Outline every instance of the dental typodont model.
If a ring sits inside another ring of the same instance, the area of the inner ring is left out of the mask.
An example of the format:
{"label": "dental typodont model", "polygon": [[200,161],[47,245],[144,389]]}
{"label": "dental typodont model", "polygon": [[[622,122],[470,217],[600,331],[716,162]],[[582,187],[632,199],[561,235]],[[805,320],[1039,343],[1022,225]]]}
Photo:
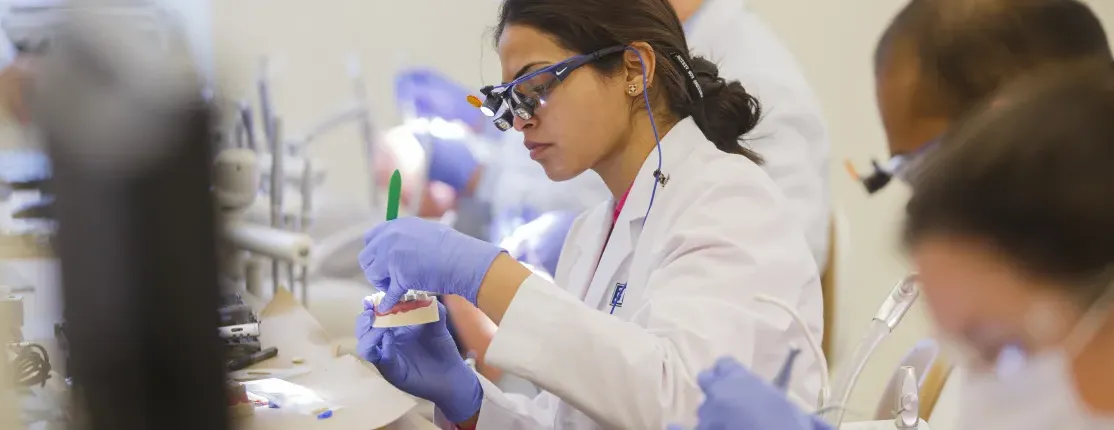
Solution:
{"label": "dental typodont model", "polygon": [[377,308],[384,295],[383,291],[370,296],[370,300],[376,307],[376,317],[373,324],[375,328],[394,327],[424,324],[439,321],[437,298],[424,292],[411,290],[392,308],[382,312]]}

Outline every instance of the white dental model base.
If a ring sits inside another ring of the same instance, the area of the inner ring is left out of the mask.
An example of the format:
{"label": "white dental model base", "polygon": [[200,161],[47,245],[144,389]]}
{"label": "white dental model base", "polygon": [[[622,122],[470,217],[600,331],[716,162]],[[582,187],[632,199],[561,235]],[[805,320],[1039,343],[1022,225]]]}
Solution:
{"label": "white dental model base", "polygon": [[[398,304],[403,305],[409,302],[429,300],[429,304],[418,308],[388,315],[376,316],[372,327],[379,328],[385,328],[425,324],[439,321],[438,301],[436,297],[430,296],[424,293],[410,291]],[[377,309],[378,305],[384,296],[384,292],[379,292],[369,297]]]}

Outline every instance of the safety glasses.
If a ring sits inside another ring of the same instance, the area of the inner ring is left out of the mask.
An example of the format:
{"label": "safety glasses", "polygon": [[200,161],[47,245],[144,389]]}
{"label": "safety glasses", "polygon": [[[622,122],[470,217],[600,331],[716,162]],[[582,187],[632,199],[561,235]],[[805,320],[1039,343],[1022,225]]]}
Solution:
{"label": "safety glasses", "polygon": [[884,164],[880,164],[875,160],[871,161],[873,172],[866,176],[860,175],[849,160],[845,160],[845,167],[853,179],[862,183],[869,194],[875,194],[889,184],[893,178],[909,183],[918,172],[926,156],[934,150],[939,144],[940,139],[936,138],[926,143],[914,152],[907,154],[893,156]]}
{"label": "safety glasses", "polygon": [[[469,102],[481,110],[486,116],[493,117],[495,126],[502,131],[510,130],[515,116],[525,121],[534,118],[536,108],[544,105],[546,98],[558,84],[566,79],[575,70],[609,55],[624,51],[626,46],[617,46],[586,54],[573,57],[556,64],[528,73],[506,84],[484,87],[480,91],[486,98],[481,102],[475,96],[469,96]],[[504,104],[508,108],[499,113]]]}

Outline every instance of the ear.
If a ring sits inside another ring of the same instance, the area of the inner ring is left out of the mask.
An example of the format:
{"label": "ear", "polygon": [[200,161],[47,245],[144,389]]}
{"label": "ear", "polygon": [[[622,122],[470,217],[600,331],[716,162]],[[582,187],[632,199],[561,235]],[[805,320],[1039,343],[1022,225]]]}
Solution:
{"label": "ear", "polygon": [[637,91],[634,95],[641,95],[647,88],[652,87],[656,70],[656,53],[649,43],[638,41],[630,44],[631,49],[624,50],[623,68],[624,88],[628,88],[632,85],[636,87]]}

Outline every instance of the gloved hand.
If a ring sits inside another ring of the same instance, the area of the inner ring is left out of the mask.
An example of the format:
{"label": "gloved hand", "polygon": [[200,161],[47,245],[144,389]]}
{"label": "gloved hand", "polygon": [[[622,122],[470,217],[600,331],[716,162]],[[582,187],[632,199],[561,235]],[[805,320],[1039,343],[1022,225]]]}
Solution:
{"label": "gloved hand", "polygon": [[472,92],[448,78],[430,69],[417,68],[401,71],[396,75],[395,82],[396,101],[400,107],[406,108],[413,107],[419,117],[440,118],[448,121],[457,120],[464,122],[479,132],[484,125],[495,128],[481,111],[467,102],[467,96]]}
{"label": "gloved hand", "polygon": [[376,311],[369,299],[364,300],[365,311],[357,318],[356,333],[358,340],[357,351],[360,356],[375,365],[386,380],[396,387],[412,395],[431,401],[452,422],[463,422],[475,415],[481,407],[483,391],[475,372],[469,368],[459,354],[446,326],[447,317],[444,305],[438,303],[440,318],[437,322],[422,325],[387,328],[372,328]]}
{"label": "gloved hand", "polygon": [[[785,394],[754,374],[732,358],[721,358],[712,368],[701,373],[698,377],[698,383],[706,396],[697,413],[698,423],[695,430],[731,429],[750,430],[768,429],[791,430],[831,430],[830,426],[815,416],[804,412],[788,400]],[[682,430],[681,426],[670,426],[668,430]]]}
{"label": "gloved hand", "polygon": [[460,295],[475,306],[479,287],[495,259],[503,250],[495,245],[465,235],[439,223],[416,218],[408,217],[380,224],[365,235],[365,247],[360,253],[358,259],[366,279],[376,288],[385,292],[379,306],[385,310],[390,310],[409,289],[442,294]]}
{"label": "gloved hand", "polygon": [[430,151],[429,174],[429,179],[449,185],[457,194],[462,194],[480,165],[465,141],[453,139],[442,139],[427,135],[418,138],[428,141]]}
{"label": "gloved hand", "polygon": [[556,268],[565,240],[578,213],[570,211],[554,211],[548,212],[517,228],[510,236],[503,240],[501,244],[509,253],[513,257],[522,262],[545,269],[552,277],[556,274]]}

